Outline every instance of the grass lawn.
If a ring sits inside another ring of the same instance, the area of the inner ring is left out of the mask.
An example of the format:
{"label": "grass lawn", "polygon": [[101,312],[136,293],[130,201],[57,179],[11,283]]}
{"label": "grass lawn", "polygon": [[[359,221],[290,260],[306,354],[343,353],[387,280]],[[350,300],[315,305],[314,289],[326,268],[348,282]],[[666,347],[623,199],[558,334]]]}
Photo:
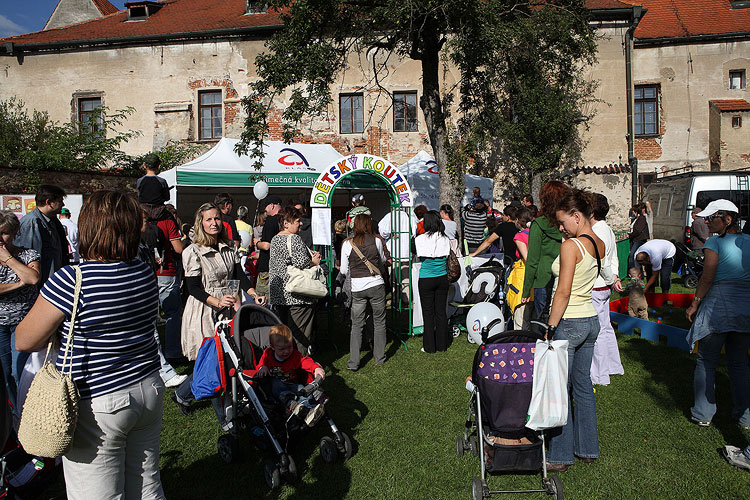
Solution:
{"label": "grass lawn", "polygon": [[[330,345],[317,359],[326,365],[330,412],[338,425],[352,436],[356,452],[348,462],[329,465],[321,460],[317,445],[324,431],[321,425],[302,438],[292,453],[302,478],[295,486],[284,485],[279,492],[270,492],[264,483],[262,454],[243,440],[244,459],[228,466],[217,456],[216,441],[220,434],[212,408],[206,404],[190,417],[181,416],[172,401],[165,401],[161,457],[162,478],[167,498],[181,499],[281,498],[286,499],[448,499],[471,498],[471,479],[479,474],[479,460],[470,454],[457,458],[454,439],[462,432],[470,394],[463,388],[463,379],[469,373],[475,347],[459,337],[447,352],[428,356],[420,351],[421,338],[408,339],[408,350],[391,343],[387,364],[376,367],[367,353],[360,372],[346,371],[348,331],[330,332],[340,350],[337,354]],[[626,376],[613,377],[611,386],[596,388],[601,458],[592,465],[578,463],[561,475],[567,498],[600,499],[711,499],[748,498],[750,474],[727,465],[717,452],[726,443],[745,447],[748,438],[729,418],[731,403],[726,372],[723,366],[717,376],[719,410],[712,427],[705,429],[691,424],[684,414],[692,404],[693,357],[679,350],[631,336],[618,338]],[[540,476],[492,476],[489,481],[490,488],[538,488]]]}

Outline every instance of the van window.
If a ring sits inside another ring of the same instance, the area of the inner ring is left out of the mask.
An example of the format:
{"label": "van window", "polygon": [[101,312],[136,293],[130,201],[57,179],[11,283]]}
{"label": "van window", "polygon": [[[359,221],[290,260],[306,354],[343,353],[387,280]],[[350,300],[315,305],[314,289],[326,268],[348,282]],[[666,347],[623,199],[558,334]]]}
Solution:
{"label": "van window", "polygon": [[712,201],[720,199],[727,199],[733,202],[740,210],[740,216],[745,217],[750,216],[750,191],[726,190],[708,190],[698,192],[696,198],[696,206],[699,207],[704,208]]}

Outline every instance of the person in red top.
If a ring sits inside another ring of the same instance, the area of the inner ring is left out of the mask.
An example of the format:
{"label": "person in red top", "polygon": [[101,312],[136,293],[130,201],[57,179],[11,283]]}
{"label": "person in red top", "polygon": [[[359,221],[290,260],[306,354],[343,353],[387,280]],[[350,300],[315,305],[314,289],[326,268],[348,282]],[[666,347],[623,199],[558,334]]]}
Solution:
{"label": "person in red top", "polygon": [[184,248],[181,234],[173,217],[170,215],[158,218],[156,224],[162,232],[167,243],[164,249],[161,265],[156,271],[159,293],[159,301],[166,318],[165,333],[164,356],[171,362],[180,362],[183,358],[181,350],[180,332],[181,328],[181,309],[182,305],[176,260],[175,256],[181,254]]}
{"label": "person in red top", "polygon": [[316,377],[325,378],[325,370],[309,356],[303,357],[300,352],[295,349],[291,330],[286,325],[276,324],[271,329],[269,335],[270,347],[265,349],[258,364],[257,377],[271,377],[269,384],[272,396],[281,403],[287,406],[293,415],[301,418],[302,413],[306,411],[304,418],[305,424],[312,428],[324,413],[323,404],[314,399],[314,394],[294,401],[295,396],[302,387]]}

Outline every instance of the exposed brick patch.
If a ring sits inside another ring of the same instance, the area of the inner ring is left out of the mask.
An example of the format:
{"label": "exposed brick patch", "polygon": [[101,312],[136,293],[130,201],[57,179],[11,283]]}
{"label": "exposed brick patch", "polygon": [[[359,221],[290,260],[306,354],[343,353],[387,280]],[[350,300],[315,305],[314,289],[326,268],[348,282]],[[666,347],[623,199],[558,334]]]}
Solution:
{"label": "exposed brick patch", "polygon": [[634,152],[636,157],[640,160],[655,160],[660,158],[662,154],[662,148],[655,138],[642,138],[634,140]]}
{"label": "exposed brick patch", "polygon": [[[204,88],[219,87],[224,88],[224,100],[234,100],[239,99],[239,95],[234,87],[231,78],[225,78],[221,79],[201,79],[193,80],[188,82],[188,88],[192,90],[196,90]],[[240,111],[239,102],[224,102],[224,119],[225,123],[233,123]]]}
{"label": "exposed brick patch", "polygon": [[740,154],[740,156],[745,163],[750,164],[750,154]]}
{"label": "exposed brick patch", "polygon": [[225,103],[224,108],[224,115],[226,123],[233,123],[235,119],[240,112],[240,102],[234,102],[232,103]]}

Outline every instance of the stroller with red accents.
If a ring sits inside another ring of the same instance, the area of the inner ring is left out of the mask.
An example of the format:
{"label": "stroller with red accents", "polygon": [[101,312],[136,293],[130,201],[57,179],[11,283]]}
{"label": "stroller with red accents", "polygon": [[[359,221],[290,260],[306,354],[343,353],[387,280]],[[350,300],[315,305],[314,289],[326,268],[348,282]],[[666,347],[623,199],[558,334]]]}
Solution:
{"label": "stroller with red accents", "polygon": [[[264,389],[264,379],[255,377],[258,363],[264,349],[269,346],[269,332],[272,326],[281,322],[279,318],[267,308],[248,303],[239,309],[231,320],[221,320],[217,322],[217,333],[221,340],[227,385],[224,401],[226,421],[231,424],[229,432],[218,438],[218,453],[225,462],[230,463],[238,460],[240,453],[240,441],[243,434],[249,434],[258,448],[271,452],[273,457],[266,460],[263,474],[270,489],[281,487],[282,480],[291,483],[297,480],[296,464],[287,449],[291,444],[290,436],[305,430],[306,426],[300,425],[300,421],[285,414],[285,408],[278,405]],[[324,436],[320,442],[321,456],[325,462],[332,463],[339,458],[348,459],[352,454],[352,444],[348,435],[339,430],[329,415],[325,411],[319,422],[327,421],[333,436]],[[327,401],[327,396],[321,391],[321,379],[309,380],[306,386],[298,392],[298,396],[312,396],[319,402]]]}
{"label": "stroller with red accents", "polygon": [[[527,415],[531,399],[534,370],[533,364],[536,341],[542,339],[544,335],[529,331],[504,331],[488,338],[488,334],[496,325],[491,322],[481,330],[482,343],[478,348],[474,358],[471,381],[467,382],[467,387],[472,393],[464,434],[458,437],[456,443],[458,456],[462,457],[465,451],[469,451],[480,458],[481,476],[473,478],[472,487],[473,500],[488,498],[493,494],[510,493],[546,493],[558,499],[563,499],[562,482],[558,476],[547,474],[543,432],[533,431],[525,427]],[[533,490],[490,490],[487,481],[487,473],[509,473],[514,472],[542,472],[542,488]],[[546,326],[534,321],[533,325]]]}

